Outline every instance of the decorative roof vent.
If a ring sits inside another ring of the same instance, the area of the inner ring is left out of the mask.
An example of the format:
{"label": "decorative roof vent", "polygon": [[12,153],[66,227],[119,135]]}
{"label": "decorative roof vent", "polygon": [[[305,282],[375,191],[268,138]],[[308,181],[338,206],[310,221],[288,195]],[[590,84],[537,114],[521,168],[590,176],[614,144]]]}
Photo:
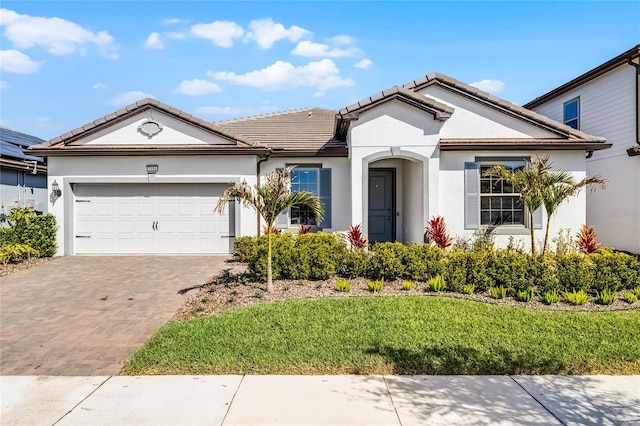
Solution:
{"label": "decorative roof vent", "polygon": [[160,133],[163,129],[161,124],[152,119],[147,119],[138,126],[138,132],[146,136],[150,139]]}

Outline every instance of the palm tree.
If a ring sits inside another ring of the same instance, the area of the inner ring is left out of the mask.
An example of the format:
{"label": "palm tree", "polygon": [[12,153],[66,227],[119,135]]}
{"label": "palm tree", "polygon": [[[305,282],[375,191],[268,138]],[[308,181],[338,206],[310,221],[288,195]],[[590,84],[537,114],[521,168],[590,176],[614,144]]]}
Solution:
{"label": "palm tree", "polygon": [[[230,187],[226,189],[215,207],[215,211],[221,214],[229,201],[235,200],[242,201],[244,206],[253,208],[262,218],[265,222],[267,230],[272,230],[277,217],[286,209],[292,207],[308,207],[318,223],[322,220],[323,214],[322,204],[317,196],[309,192],[304,191],[292,193],[290,189],[290,174],[293,167],[289,167],[266,174],[266,181],[261,185],[257,184],[252,188],[245,183],[241,184],[231,183]],[[266,291],[273,292],[272,271],[272,231],[267,232],[268,238],[267,280]]]}
{"label": "palm tree", "polygon": [[607,182],[597,176],[585,178],[576,183],[571,173],[564,171],[555,171],[550,173],[547,179],[547,184],[543,193],[543,203],[546,212],[547,220],[542,254],[545,255],[548,242],[549,226],[551,218],[561,204],[568,198],[576,195],[580,192],[582,188],[594,185],[598,185],[604,189]]}
{"label": "palm tree", "polygon": [[544,177],[551,168],[544,159],[537,159],[531,162],[527,162],[523,168],[512,169],[501,165],[497,165],[492,168],[486,173],[496,175],[503,179],[513,187],[514,191],[520,194],[521,201],[528,211],[529,215],[531,247],[531,253],[535,256],[535,238],[533,222],[533,216],[535,211],[540,208],[543,202],[543,195]]}

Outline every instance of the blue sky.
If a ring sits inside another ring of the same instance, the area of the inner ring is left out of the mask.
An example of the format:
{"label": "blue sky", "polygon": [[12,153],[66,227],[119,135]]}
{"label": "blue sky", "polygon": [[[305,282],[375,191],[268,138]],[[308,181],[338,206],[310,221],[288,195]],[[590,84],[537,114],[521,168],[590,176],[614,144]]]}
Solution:
{"label": "blue sky", "polygon": [[1,52],[1,125],[48,139],[107,114],[147,95],[204,119],[216,120],[310,106],[338,109],[390,87],[403,84],[436,70],[521,105],[640,43],[640,1],[615,2],[240,2],[114,1],[106,2],[2,1],[0,14]]}

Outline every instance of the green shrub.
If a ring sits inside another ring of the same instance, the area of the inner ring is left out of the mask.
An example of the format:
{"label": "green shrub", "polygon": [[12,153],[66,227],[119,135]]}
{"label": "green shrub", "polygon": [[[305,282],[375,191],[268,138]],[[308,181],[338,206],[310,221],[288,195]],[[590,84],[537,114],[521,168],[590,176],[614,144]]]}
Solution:
{"label": "green shrub", "polygon": [[370,292],[377,292],[381,291],[384,285],[384,280],[380,279],[381,280],[367,280],[367,287]]}
{"label": "green shrub", "polygon": [[506,292],[507,292],[505,287],[490,287],[489,289],[490,295],[492,298],[497,299],[504,299],[506,296]]}
{"label": "green shrub", "polygon": [[638,271],[634,269],[635,258],[627,254],[619,252],[615,252],[611,249],[607,248],[601,248],[595,253],[587,255],[594,265],[594,281],[591,290],[598,293],[606,289],[615,292],[621,289],[627,289],[637,285]]}
{"label": "green shrub", "polygon": [[334,234],[321,232],[299,235],[297,238],[297,247],[303,251],[306,250],[308,254],[308,258],[310,269],[308,278],[314,280],[324,280],[337,273],[338,266],[341,264],[348,250],[346,243]]}
{"label": "green shrub", "polygon": [[464,285],[462,291],[465,294],[473,294],[475,290],[475,286],[472,284],[467,284],[469,285]]}
{"label": "green shrub", "polygon": [[616,293],[606,288],[601,291],[597,293],[595,301],[597,304],[606,305],[610,305],[614,303],[616,299]]}
{"label": "green shrub", "polygon": [[623,295],[623,300],[628,303],[631,304],[637,302],[638,298],[632,291],[625,291]]}
{"label": "green shrub", "polygon": [[15,243],[15,236],[13,230],[13,228],[0,228],[0,246],[3,246],[7,244],[11,244]]}
{"label": "green shrub", "polygon": [[489,257],[491,252],[483,251],[475,251],[467,253],[468,260],[467,263],[467,277],[466,284],[472,284],[480,291],[486,290],[488,287],[492,286],[492,280],[488,273],[488,267]]}
{"label": "green shrub", "polygon": [[564,292],[576,290],[580,290],[589,291],[594,285],[594,265],[590,257],[581,253],[570,253],[556,258],[557,266],[557,277],[559,281],[559,287]]}
{"label": "green shrub", "polygon": [[467,268],[468,252],[455,249],[447,254],[443,261],[445,279],[451,290],[458,292],[462,292],[462,291],[466,285],[475,285],[472,283],[467,284]]}
{"label": "green shrub", "polygon": [[57,248],[56,236],[57,226],[55,216],[49,214],[37,216],[27,208],[12,208],[8,218],[13,231],[3,231],[2,241],[18,244],[26,244],[38,252],[38,256],[45,257],[50,257],[56,254]]}
{"label": "green shrub", "polygon": [[533,298],[534,294],[534,290],[533,286],[523,290],[517,290],[516,295],[516,300],[526,303],[530,302]]}
{"label": "green shrub", "polygon": [[635,287],[632,291],[636,296],[639,300],[640,298],[640,286],[636,286],[638,287]]}
{"label": "green shrub", "polygon": [[574,306],[581,305],[585,304],[588,299],[587,295],[585,291],[581,289],[582,290],[564,291],[563,296],[567,302]]}
{"label": "green shrub", "polygon": [[399,242],[383,242],[373,244],[372,248],[371,267],[370,271],[372,278],[381,279],[393,280],[404,276],[404,267],[402,260],[405,256],[406,246]]}
{"label": "green shrub", "polygon": [[336,285],[335,289],[339,292],[350,292],[351,290],[351,284],[350,280],[338,279],[336,283]]}
{"label": "green shrub", "polygon": [[241,237],[237,237],[234,242],[234,251],[238,258],[240,262],[248,263],[250,260],[255,258],[258,245],[256,237],[246,236]]}
{"label": "green shrub", "polygon": [[541,298],[542,303],[549,305],[559,302],[560,298],[559,293],[555,290],[549,290],[544,293]]}
{"label": "green shrub", "polygon": [[427,283],[430,290],[434,292],[438,292],[443,291],[446,285],[445,280],[442,275],[438,275],[434,277],[429,279]]}
{"label": "green shrub", "polygon": [[412,290],[414,286],[414,282],[412,281],[403,281],[402,284],[402,290],[408,291]]}
{"label": "green shrub", "polygon": [[556,275],[556,266],[555,257],[549,256],[535,255],[537,256],[529,256],[527,271],[526,273],[532,285],[537,287],[539,293],[554,292],[558,293],[560,289],[559,281]]}
{"label": "green shrub", "polygon": [[443,257],[444,251],[438,247],[427,244],[420,244],[412,243],[403,250],[401,261],[403,264],[406,275],[412,280],[421,281],[425,281],[429,278],[444,272],[443,263]]}
{"label": "green shrub", "polygon": [[344,277],[350,278],[363,277],[369,276],[370,262],[371,256],[370,252],[363,250],[350,250],[345,253],[344,257],[338,267],[338,274]]}
{"label": "green shrub", "polygon": [[39,252],[27,244],[4,244],[0,249],[0,262],[4,265],[11,263],[18,263],[28,259],[32,257],[39,257]]}
{"label": "green shrub", "polygon": [[514,292],[525,291],[534,284],[529,273],[530,256],[519,252],[502,249],[493,251],[488,253],[486,272],[493,282],[493,286],[511,288]]}

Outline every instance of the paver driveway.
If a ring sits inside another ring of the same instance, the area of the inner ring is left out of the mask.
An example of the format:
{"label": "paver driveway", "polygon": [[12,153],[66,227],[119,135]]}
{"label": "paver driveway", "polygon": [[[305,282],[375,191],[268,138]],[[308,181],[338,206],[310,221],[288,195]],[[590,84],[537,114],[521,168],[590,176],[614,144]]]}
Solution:
{"label": "paver driveway", "polygon": [[117,373],[126,359],[164,323],[170,319],[187,296],[176,294],[179,289],[204,283],[227,265],[223,256],[142,256],[94,257],[71,256],[61,258],[0,278],[0,375],[109,375]]}

